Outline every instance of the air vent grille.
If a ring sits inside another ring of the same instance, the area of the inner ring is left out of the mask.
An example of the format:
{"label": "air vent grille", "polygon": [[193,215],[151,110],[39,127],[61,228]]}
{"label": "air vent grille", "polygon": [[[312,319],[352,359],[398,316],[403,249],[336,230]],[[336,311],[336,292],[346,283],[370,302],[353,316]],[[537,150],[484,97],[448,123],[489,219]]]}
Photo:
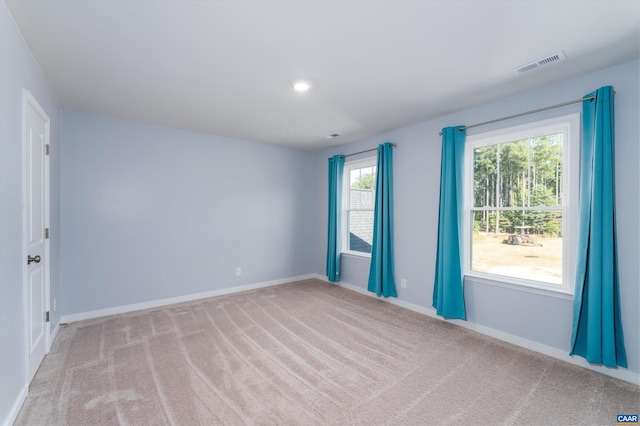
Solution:
{"label": "air vent grille", "polygon": [[520,74],[539,68],[543,66],[551,64],[557,62],[561,60],[566,59],[566,54],[562,51],[558,53],[536,61],[528,64],[523,65],[514,69],[514,71]]}

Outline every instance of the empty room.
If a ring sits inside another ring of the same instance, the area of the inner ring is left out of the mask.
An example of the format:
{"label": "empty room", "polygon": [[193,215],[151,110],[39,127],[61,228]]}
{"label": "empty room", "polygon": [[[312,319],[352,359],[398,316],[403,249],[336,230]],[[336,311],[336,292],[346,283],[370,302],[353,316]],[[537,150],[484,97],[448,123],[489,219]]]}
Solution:
{"label": "empty room", "polygon": [[638,424],[640,397],[640,1],[366,0],[219,0],[0,0],[0,425],[201,425],[224,424],[350,425]]}

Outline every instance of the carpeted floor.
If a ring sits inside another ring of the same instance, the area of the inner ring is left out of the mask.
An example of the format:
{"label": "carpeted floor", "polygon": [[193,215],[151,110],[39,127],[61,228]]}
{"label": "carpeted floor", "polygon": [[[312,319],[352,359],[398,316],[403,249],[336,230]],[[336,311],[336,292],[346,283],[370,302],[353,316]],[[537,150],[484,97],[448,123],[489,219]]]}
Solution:
{"label": "carpeted floor", "polygon": [[166,307],[74,323],[63,327],[30,387],[30,393],[17,419],[16,425],[130,425],[295,424],[418,425],[433,424],[616,424],[616,414],[640,412],[640,392],[638,387],[338,287],[316,280],[311,280]]}

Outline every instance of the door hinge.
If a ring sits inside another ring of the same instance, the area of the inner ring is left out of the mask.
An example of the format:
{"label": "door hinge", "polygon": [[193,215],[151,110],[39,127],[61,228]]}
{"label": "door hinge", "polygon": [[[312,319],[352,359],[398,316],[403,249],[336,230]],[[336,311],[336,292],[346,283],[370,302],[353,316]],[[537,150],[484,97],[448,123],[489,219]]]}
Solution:
{"label": "door hinge", "polygon": [[49,239],[50,237],[50,232],[49,228],[45,228],[45,239]]}
{"label": "door hinge", "polygon": [[50,155],[50,144],[45,144],[45,155]]}
{"label": "door hinge", "polygon": [[50,311],[46,311],[45,316],[45,322],[49,322],[50,320]]}

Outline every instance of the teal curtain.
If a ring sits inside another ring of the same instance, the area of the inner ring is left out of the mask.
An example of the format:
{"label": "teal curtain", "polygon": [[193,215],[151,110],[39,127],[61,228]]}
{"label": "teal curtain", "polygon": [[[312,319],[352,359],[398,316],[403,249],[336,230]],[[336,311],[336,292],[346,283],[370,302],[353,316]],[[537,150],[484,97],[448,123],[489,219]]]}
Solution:
{"label": "teal curtain", "polygon": [[463,240],[463,182],[464,148],[466,133],[461,126],[442,128],[442,142],[440,192],[436,267],[433,296],[433,307],[437,309],[437,314],[446,318],[466,320],[466,313],[464,297],[462,260]]}
{"label": "teal curtain", "polygon": [[336,282],[340,281],[340,263],[341,241],[341,229],[342,187],[344,164],[345,157],[342,155],[336,155],[328,159],[328,229],[327,248],[326,271],[327,278],[331,282]]}
{"label": "teal curtain", "polygon": [[393,225],[393,144],[388,142],[378,146],[376,186],[374,214],[373,237],[370,270],[368,284],[368,290],[375,293],[379,296],[389,297],[390,296],[397,297],[394,279]]}
{"label": "teal curtain", "polygon": [[603,364],[608,367],[627,366],[620,312],[616,239],[614,177],[614,115],[613,88],[608,86],[587,95],[583,103],[583,144],[581,148],[580,193],[580,208],[577,265],[574,300],[571,355],[581,355],[590,363]]}

